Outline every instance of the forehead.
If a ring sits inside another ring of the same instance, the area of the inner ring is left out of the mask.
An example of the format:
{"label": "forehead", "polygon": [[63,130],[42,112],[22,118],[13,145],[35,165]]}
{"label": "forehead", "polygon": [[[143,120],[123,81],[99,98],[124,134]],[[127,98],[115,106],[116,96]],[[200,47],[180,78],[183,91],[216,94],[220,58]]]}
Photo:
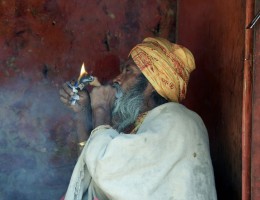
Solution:
{"label": "forehead", "polygon": [[124,62],[121,64],[120,69],[122,70],[127,67],[131,67],[134,68],[139,69],[137,65],[135,63],[131,57],[129,58]]}

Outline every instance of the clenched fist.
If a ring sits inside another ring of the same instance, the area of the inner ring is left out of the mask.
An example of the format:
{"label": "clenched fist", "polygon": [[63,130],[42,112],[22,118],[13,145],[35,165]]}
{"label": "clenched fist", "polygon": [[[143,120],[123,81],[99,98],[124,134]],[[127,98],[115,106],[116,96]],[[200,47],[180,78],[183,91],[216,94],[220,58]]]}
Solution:
{"label": "clenched fist", "polygon": [[71,105],[71,99],[74,93],[73,92],[71,88],[70,88],[65,82],[59,92],[60,96],[60,100],[69,108],[75,112],[77,113],[84,110],[89,107],[90,107],[90,97],[88,92],[86,91],[80,91],[77,93],[79,97],[79,100],[76,101],[75,105]]}
{"label": "clenched fist", "polygon": [[93,126],[95,127],[99,125],[106,124],[111,124],[111,116],[113,105],[114,105],[116,89],[109,85],[106,86],[94,87],[90,95],[91,99],[91,103],[93,118]]}

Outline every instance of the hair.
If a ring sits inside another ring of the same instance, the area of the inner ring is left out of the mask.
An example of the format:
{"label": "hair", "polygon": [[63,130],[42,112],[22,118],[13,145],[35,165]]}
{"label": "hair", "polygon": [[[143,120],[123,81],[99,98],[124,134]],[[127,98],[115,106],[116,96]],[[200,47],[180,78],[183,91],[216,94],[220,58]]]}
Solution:
{"label": "hair", "polygon": [[[112,117],[113,127],[119,131],[120,132],[124,130],[132,124],[133,124],[140,113],[143,104],[144,96],[143,92],[144,92],[148,84],[148,81],[143,78],[138,76],[136,84],[131,87],[128,91],[123,91],[122,96],[117,99],[116,99],[112,112]],[[114,84],[114,85],[119,91],[121,90],[119,85],[118,84]]]}
{"label": "hair", "polygon": [[[151,95],[153,100],[156,105],[157,106],[161,105],[165,103],[166,103],[170,102],[163,97],[156,91],[153,91]],[[145,76],[141,73],[138,78],[143,87],[146,88],[148,84],[149,81],[148,80]]]}
{"label": "hair", "polygon": [[[122,91],[121,88],[118,83],[115,83],[114,86],[119,94],[122,92],[122,95],[119,95],[120,97],[116,99],[112,112],[112,119],[113,127],[119,131],[120,132],[127,129],[131,124],[133,124],[139,115],[141,111],[143,105],[144,97],[144,92],[148,85],[148,81],[144,75],[140,74],[137,78],[137,82],[127,91]],[[167,102],[167,101],[156,92],[152,93],[154,101],[156,105],[157,106]]]}

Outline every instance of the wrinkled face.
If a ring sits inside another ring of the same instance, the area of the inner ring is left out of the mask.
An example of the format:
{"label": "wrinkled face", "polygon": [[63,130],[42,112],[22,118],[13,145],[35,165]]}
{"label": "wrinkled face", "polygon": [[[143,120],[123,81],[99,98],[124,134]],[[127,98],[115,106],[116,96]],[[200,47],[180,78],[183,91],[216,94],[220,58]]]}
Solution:
{"label": "wrinkled face", "polygon": [[137,66],[136,66],[132,60],[128,60],[122,67],[122,71],[120,75],[114,80],[114,86],[117,90],[116,99],[114,107],[112,113],[112,120],[114,128],[118,130],[119,132],[123,131],[136,121],[136,119],[142,110],[144,102],[145,97],[144,93],[147,87],[148,82],[144,76],[142,76],[141,72]]}
{"label": "wrinkled face", "polygon": [[127,91],[135,84],[136,84],[138,78],[141,74],[141,73],[140,69],[139,69],[131,58],[130,57],[121,67],[121,74],[118,75],[114,80],[114,82],[118,83],[121,87],[123,91]]}

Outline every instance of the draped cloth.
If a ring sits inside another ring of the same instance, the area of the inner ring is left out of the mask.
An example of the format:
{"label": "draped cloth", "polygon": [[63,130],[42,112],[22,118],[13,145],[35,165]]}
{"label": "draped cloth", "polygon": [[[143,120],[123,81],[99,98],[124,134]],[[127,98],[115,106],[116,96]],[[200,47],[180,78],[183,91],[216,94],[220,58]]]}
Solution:
{"label": "draped cloth", "polygon": [[131,57],[158,93],[163,97],[169,101],[179,102],[185,98],[190,74],[195,68],[195,63],[194,58],[191,52],[186,48],[180,45],[172,43],[165,39],[157,37],[158,38],[147,38],[141,43],[135,46],[130,52]]}
{"label": "draped cloth", "polygon": [[72,177],[66,195],[65,200],[92,200],[96,198],[100,200],[163,200],[167,199],[186,200],[217,200],[216,194],[213,170],[209,151],[209,147],[207,131],[201,118],[195,113],[178,103],[170,102],[157,107],[148,112],[141,125],[135,134],[127,134],[119,133],[115,130],[104,125],[100,126],[93,130],[80,156],[73,172]]}

